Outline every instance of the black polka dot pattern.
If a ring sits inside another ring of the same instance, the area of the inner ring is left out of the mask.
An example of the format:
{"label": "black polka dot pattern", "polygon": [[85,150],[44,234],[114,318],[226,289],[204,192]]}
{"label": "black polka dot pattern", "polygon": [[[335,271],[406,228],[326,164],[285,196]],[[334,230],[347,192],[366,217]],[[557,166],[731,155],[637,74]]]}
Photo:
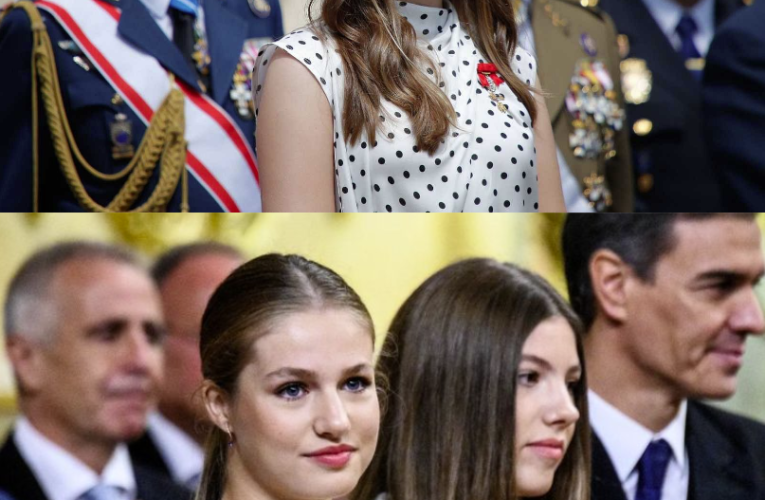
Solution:
{"label": "black polka dot pattern", "polygon": [[[343,132],[344,74],[342,61],[331,40],[307,28],[302,28],[261,49],[253,80],[256,84],[253,96],[258,111],[260,93],[267,74],[268,63],[277,47],[296,59],[315,77],[332,108],[334,133],[336,207],[339,212],[478,212],[533,211],[538,208],[538,191],[533,129],[528,122],[528,112],[505,83],[499,87],[509,111],[501,112],[477,79],[477,64],[485,61],[452,8],[433,8],[397,1],[397,7],[419,36],[422,50],[432,59],[432,64],[422,68],[423,74],[439,86],[454,107],[457,115],[457,127],[448,132],[434,156],[424,152],[416,143],[416,130],[405,111],[385,101],[380,112],[378,131],[373,141],[365,133],[356,144],[346,143]],[[522,81],[536,82],[536,63],[528,52],[518,47],[510,61],[512,69]]]}

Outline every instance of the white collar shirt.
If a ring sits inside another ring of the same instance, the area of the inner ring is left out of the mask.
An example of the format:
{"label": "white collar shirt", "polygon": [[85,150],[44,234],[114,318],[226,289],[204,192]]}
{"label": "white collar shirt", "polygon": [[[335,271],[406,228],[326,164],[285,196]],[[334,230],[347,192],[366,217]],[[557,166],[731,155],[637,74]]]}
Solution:
{"label": "white collar shirt", "polygon": [[134,500],[136,496],[136,483],[127,447],[123,444],[118,445],[100,476],[81,461],[37,431],[26,418],[20,417],[16,423],[13,438],[21,456],[29,467],[40,485],[48,500],[77,500],[86,492],[98,484],[102,484],[117,487],[123,500]]}
{"label": "white collar shirt", "polygon": [[681,43],[679,35],[675,32],[677,25],[684,13],[690,15],[699,27],[693,38],[696,47],[702,57],[706,56],[714,34],[715,13],[714,15],[715,0],[701,0],[694,7],[687,9],[678,4],[675,0],[642,0],[662,31],[676,50],[680,49]]}
{"label": "white collar shirt", "polygon": [[637,492],[638,475],[637,464],[650,442],[663,439],[668,443],[672,451],[672,456],[669,463],[662,490],[662,499],[686,499],[689,485],[689,464],[685,442],[685,433],[687,409],[687,401],[683,401],[675,418],[660,432],[654,433],[629,417],[607,402],[593,391],[589,389],[588,396],[590,424],[607,451],[628,500],[634,500]]}
{"label": "white collar shirt", "polygon": [[201,447],[183,431],[158,412],[153,412],[148,419],[148,433],[154,441],[167,465],[175,481],[188,485],[202,472],[204,458],[204,453]]}
{"label": "white collar shirt", "polygon": [[[152,17],[168,38],[172,40],[173,34],[173,27],[172,20],[168,12],[170,4],[170,0],[141,0],[141,1],[150,13]],[[202,25],[204,24],[204,14],[201,1],[200,0],[197,15],[198,22]]]}

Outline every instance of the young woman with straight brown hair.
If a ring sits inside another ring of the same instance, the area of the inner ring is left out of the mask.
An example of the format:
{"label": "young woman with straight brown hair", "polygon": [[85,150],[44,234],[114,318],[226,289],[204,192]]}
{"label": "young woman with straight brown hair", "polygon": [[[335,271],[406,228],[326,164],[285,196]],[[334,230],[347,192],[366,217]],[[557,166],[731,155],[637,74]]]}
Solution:
{"label": "young woman with straight brown hair", "polygon": [[471,259],[449,266],[429,278],[408,298],[393,320],[378,363],[378,371],[390,384],[387,409],[382,421],[376,456],[351,497],[355,500],[457,500],[474,499],[513,500],[530,497],[551,500],[589,500],[589,433],[587,423],[586,384],[579,322],[563,299],[539,276],[514,266],[487,259]]}
{"label": "young woman with straight brown hair", "polygon": [[379,407],[374,380],[373,358],[374,338],[371,316],[355,292],[334,271],[299,256],[270,254],[256,258],[234,271],[213,294],[203,317],[200,341],[203,376],[202,395],[213,426],[206,447],[205,463],[196,500],[279,500],[302,498],[326,500],[346,495],[352,490],[374,454],[379,424]]}
{"label": "young woman with straight brown hair", "polygon": [[[431,211],[435,212],[564,211],[564,207],[550,121],[536,78],[536,63],[531,55],[517,46],[517,29],[511,0],[323,0],[319,19],[262,49],[252,78],[257,120],[257,146],[264,211]],[[309,12],[319,0],[310,0]]]}

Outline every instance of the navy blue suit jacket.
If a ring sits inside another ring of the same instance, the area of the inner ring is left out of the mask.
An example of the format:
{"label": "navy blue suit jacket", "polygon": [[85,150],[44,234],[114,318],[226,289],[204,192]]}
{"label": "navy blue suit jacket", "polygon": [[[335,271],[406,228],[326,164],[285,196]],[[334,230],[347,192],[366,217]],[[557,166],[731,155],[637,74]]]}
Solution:
{"label": "navy blue suit jacket", "polygon": [[[686,424],[686,446],[688,454],[690,471],[688,500],[765,500],[765,425],[755,421],[693,401],[689,401]],[[592,500],[627,500],[613,464],[598,436],[592,432]]]}
{"label": "navy blue suit jacket", "polygon": [[720,182],[724,211],[765,211],[765,153],[763,147],[765,143],[765,52],[765,2],[758,1],[744,11],[735,14],[720,28],[710,48],[707,60],[704,83],[705,131],[716,173]]}
{"label": "navy blue suit jacket", "polygon": [[[645,192],[640,190],[641,183],[636,181],[636,211],[718,211],[720,207],[720,192],[704,138],[702,123],[702,86],[685,67],[683,61],[659,27],[642,0],[600,0],[599,6],[611,16],[619,32],[628,36],[630,47],[628,57],[645,60],[653,78],[653,87],[648,102],[627,106],[627,126],[630,130],[635,176],[650,175],[653,179],[653,186]],[[717,25],[742,5],[741,0],[715,0],[715,21]],[[653,129],[642,137],[633,131],[633,125],[642,118],[653,122]]]}
{"label": "navy blue suit jacket", "polygon": [[[0,211],[32,211],[32,184],[31,50],[32,38],[29,19],[23,11],[17,9],[10,12],[0,24],[0,59],[5,76],[0,81]],[[130,160],[113,160],[110,127],[117,113],[124,113],[133,126],[133,145],[136,149],[147,129],[127,104],[112,104],[115,91],[93,66],[89,72],[75,63],[71,52],[60,47],[59,42],[71,39],[50,15],[41,12],[52,42],[65,108],[77,143],[85,159],[103,173],[113,173],[122,170]],[[255,16],[250,10],[246,0],[208,0],[203,3],[205,23],[211,58],[211,96],[235,121],[254,150],[254,120],[241,118],[229,94],[244,41],[255,38],[279,38],[283,33],[281,12],[277,0],[270,0],[272,12],[265,20]],[[164,34],[140,0],[102,0],[122,9],[118,28],[119,36],[156,59],[179,79],[199,91],[197,77],[173,42]],[[40,143],[40,182],[39,209],[43,211],[82,211],[64,179],[56,161],[41,99],[39,103]],[[122,181],[105,182],[78,168],[81,178],[91,196],[103,206],[113,199],[122,185]],[[220,211],[221,207],[197,180],[189,175],[189,202],[192,211]],[[155,172],[147,188],[136,204],[144,202],[156,183],[159,171]],[[178,210],[180,205],[180,185],[168,206],[168,210]]]}

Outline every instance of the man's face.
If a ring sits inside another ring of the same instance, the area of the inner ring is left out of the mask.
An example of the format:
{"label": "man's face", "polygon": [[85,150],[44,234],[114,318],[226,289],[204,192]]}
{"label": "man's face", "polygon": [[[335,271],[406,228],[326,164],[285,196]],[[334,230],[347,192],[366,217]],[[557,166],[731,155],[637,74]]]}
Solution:
{"label": "man's face", "polygon": [[68,262],[59,267],[49,289],[49,299],[55,302],[57,324],[50,325],[52,342],[35,345],[36,364],[33,372],[31,394],[33,411],[28,416],[37,427],[59,443],[96,442],[111,444],[137,437],[143,432],[148,411],[155,402],[157,386],[162,376],[162,345],[164,329],[158,294],[150,278],[140,270],[132,266],[105,259],[82,259]]}
{"label": "man's face", "polygon": [[628,312],[624,343],[628,357],[650,386],[669,388],[675,397],[725,398],[735,393],[738,371],[741,365],[746,336],[751,333],[761,333],[764,327],[762,312],[755,297],[754,288],[762,275],[764,268],[759,229],[754,221],[729,217],[716,217],[706,220],[678,220],[674,226],[675,248],[657,261],[654,280],[645,282],[633,275],[627,281],[626,293]]}
{"label": "man's face", "polygon": [[160,290],[168,331],[168,335],[165,346],[165,379],[161,392],[160,409],[189,432],[193,430],[197,421],[204,417],[204,411],[199,398],[195,396],[202,381],[201,364],[199,349],[199,335],[203,313],[211,296],[219,284],[237,267],[241,264],[241,260],[233,256],[219,253],[210,253],[188,258],[177,267],[163,282]]}

